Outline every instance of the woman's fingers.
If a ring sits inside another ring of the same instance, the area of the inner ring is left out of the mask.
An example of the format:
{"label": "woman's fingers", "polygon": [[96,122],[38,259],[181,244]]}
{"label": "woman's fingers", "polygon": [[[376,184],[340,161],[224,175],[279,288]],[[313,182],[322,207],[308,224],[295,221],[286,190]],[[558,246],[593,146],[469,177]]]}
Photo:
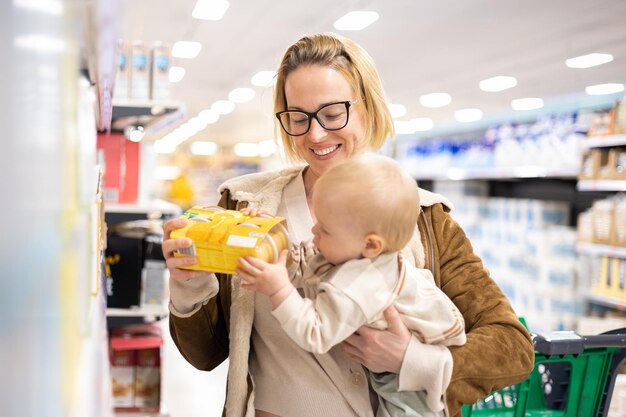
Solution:
{"label": "woman's fingers", "polygon": [[183,218],[175,218],[166,222],[163,227],[164,233],[164,240],[166,240],[170,239],[170,233],[174,230],[184,227],[187,223],[187,219]]}

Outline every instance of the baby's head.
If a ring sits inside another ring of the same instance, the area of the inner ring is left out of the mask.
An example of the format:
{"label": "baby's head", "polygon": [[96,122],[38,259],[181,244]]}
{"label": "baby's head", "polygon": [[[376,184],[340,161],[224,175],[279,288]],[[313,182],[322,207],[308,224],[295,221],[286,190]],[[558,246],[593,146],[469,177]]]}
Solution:
{"label": "baby's head", "polygon": [[[411,240],[419,214],[419,196],[416,183],[393,159],[371,153],[363,153],[327,170],[315,183],[313,197],[313,211],[318,221],[314,228],[315,244],[322,253],[331,263],[341,263],[349,259],[376,256],[381,253],[394,252],[403,248]],[[340,252],[344,254],[334,261],[325,252]],[[325,240],[340,243],[325,250]],[[324,237],[323,228],[330,232]]]}

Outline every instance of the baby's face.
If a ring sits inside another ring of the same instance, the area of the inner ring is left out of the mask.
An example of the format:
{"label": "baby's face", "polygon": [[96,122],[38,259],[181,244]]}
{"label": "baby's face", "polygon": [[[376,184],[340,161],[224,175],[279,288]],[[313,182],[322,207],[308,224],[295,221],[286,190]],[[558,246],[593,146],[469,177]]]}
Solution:
{"label": "baby's face", "polygon": [[343,200],[341,195],[334,194],[332,195],[314,195],[313,200],[313,211],[317,220],[316,224],[313,226],[312,231],[314,238],[313,242],[316,247],[329,262],[336,265],[343,263],[351,259],[356,259],[361,258],[365,245],[365,234],[342,208]]}

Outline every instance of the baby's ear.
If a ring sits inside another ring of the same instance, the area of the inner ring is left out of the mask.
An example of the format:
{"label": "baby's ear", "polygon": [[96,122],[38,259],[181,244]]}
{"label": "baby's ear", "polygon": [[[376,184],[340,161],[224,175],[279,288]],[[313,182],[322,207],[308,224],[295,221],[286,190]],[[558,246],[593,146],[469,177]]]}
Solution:
{"label": "baby's ear", "polygon": [[369,258],[373,258],[381,254],[384,248],[385,244],[384,240],[381,236],[374,234],[370,234],[365,237],[365,244],[364,248],[362,252],[363,257]]}

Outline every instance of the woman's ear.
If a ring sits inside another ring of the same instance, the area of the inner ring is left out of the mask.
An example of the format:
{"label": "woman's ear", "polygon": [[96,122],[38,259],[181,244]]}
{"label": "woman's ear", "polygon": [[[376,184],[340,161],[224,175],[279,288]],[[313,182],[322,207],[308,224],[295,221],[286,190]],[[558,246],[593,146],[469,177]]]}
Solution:
{"label": "woman's ear", "polygon": [[362,253],[363,257],[369,258],[373,258],[381,254],[384,248],[385,244],[384,240],[381,236],[374,234],[370,234],[365,237],[365,246]]}

